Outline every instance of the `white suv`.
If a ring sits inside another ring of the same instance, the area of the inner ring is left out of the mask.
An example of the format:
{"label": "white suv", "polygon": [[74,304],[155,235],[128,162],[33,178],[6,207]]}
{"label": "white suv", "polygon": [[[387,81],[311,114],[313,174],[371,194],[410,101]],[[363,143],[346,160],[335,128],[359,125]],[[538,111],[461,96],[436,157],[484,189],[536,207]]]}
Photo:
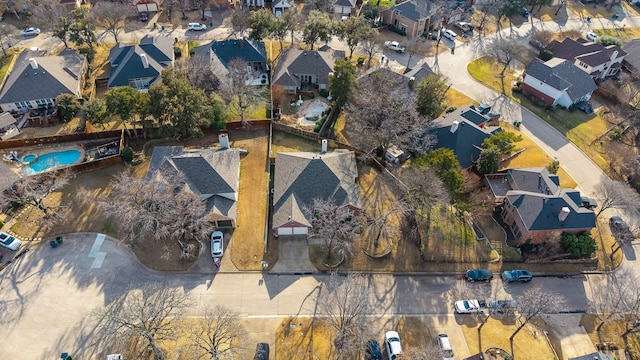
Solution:
{"label": "white suv", "polygon": [[441,32],[441,35],[446,38],[450,40],[455,41],[457,34],[451,30],[447,29],[443,29]]}
{"label": "white suv", "polygon": [[206,25],[198,23],[190,23],[189,22],[187,31],[204,31],[207,29]]}
{"label": "white suv", "polygon": [[398,358],[398,356],[402,354],[402,348],[400,340],[399,335],[396,331],[387,331],[385,334],[385,343],[387,354],[389,360],[394,360]]}

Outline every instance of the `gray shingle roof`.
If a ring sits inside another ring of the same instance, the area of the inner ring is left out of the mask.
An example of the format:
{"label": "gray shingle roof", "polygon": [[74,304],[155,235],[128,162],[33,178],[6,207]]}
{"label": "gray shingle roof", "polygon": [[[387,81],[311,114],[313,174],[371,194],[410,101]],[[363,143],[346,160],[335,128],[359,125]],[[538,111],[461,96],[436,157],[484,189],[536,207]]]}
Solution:
{"label": "gray shingle roof", "polygon": [[[406,1],[394,6],[393,6],[388,10],[393,11],[398,11],[402,16],[415,22],[417,22],[421,19],[428,17],[434,10],[434,6],[430,1],[426,0],[412,0],[410,1]],[[415,6],[419,2],[421,6]]]}
{"label": "gray shingle roof", "polygon": [[267,57],[264,42],[245,39],[227,39],[229,40],[213,41],[209,44],[197,47],[196,50],[196,55],[207,56],[211,52],[216,55],[224,66],[228,67],[229,62],[234,59],[239,58],[246,62],[253,63],[267,63]]}
{"label": "gray shingle roof", "polygon": [[[171,66],[174,58],[173,51],[173,40],[169,37],[154,37],[150,35],[146,35],[141,41],[139,45],[126,45],[122,43],[118,43],[110,50],[109,59],[111,66],[108,83],[108,87],[129,86],[129,79],[146,78],[152,78],[151,84],[159,80],[162,70],[167,66]],[[146,54],[149,66],[145,69],[140,55]]]}
{"label": "gray shingle roof", "polygon": [[561,43],[556,40],[553,41],[545,48],[553,53],[554,57],[565,59],[573,63],[575,59],[577,59],[593,67],[609,62],[613,54],[616,53],[616,58],[624,57],[627,53],[615,45],[604,46],[600,43],[590,42],[583,39],[575,40],[566,37]]}
{"label": "gray shingle roof", "polygon": [[624,60],[633,66],[637,69],[640,69],[640,39],[634,39],[624,44],[625,50],[628,55]]}
{"label": "gray shingle roof", "polygon": [[[480,125],[489,120],[480,114],[469,106],[465,106],[434,120],[434,127],[432,131],[437,140],[434,148],[446,148],[452,150],[456,156],[462,168],[468,168],[473,165],[480,155],[482,142],[496,132],[501,131],[501,127],[491,126],[485,126],[481,127]],[[453,124],[457,121],[459,123],[455,132],[451,132]]]}
{"label": "gray shingle roof", "polygon": [[615,358],[610,355],[602,352],[597,352],[589,354],[571,358],[568,359],[570,360],[612,360]]}
{"label": "gray shingle roof", "polygon": [[336,0],[334,4],[334,6],[335,6],[354,7],[354,5],[355,1],[351,0]]}
{"label": "gray shingle roof", "polygon": [[597,87],[591,76],[566,60],[558,58],[554,58],[545,62],[538,58],[534,58],[525,69],[525,74],[543,82],[555,89],[562,91],[565,90],[573,102],[588,94],[592,93]]}
{"label": "gray shingle roof", "polygon": [[[526,228],[531,231],[536,230],[566,230],[591,228],[596,226],[594,211],[581,207],[580,194],[576,189],[560,188],[557,176],[549,173],[546,168],[523,168],[521,169],[509,169],[505,176],[509,185],[505,194],[493,193],[497,196],[506,195],[507,201],[516,208],[518,214]],[[558,216],[563,207],[570,208],[570,213],[564,221],[560,221]],[[491,187],[496,190],[501,187]]]}
{"label": "gray shingle roof", "polygon": [[311,51],[290,47],[282,56],[275,69],[273,82],[275,85],[288,86],[299,86],[300,83],[298,77],[300,74],[307,75],[312,74],[317,75],[319,84],[328,84],[329,78],[329,73],[333,71],[336,58],[344,58],[344,52],[335,52],[330,49],[327,51]]}
{"label": "gray shingle roof", "polygon": [[339,206],[351,205],[357,208],[362,208],[362,203],[359,186],[355,181],[357,177],[357,167],[354,153],[346,150],[336,150],[323,154],[304,152],[281,152],[276,155],[273,209],[273,229],[277,228],[291,220],[310,227],[310,223],[304,212],[304,208],[311,205],[314,199],[331,199]]}
{"label": "gray shingle roof", "polygon": [[16,123],[16,119],[8,112],[2,112],[4,113],[0,114],[0,129],[4,128],[5,127]]}
{"label": "gray shingle roof", "polygon": [[[39,56],[38,52],[23,51],[17,59],[13,69],[8,77],[0,95],[0,103],[10,103],[43,99],[53,99],[62,94],[71,94],[79,97],[79,87],[83,79],[86,62],[86,57],[71,49],[66,49],[57,56]],[[33,69],[29,61],[30,57],[34,59],[37,64],[37,69]]]}
{"label": "gray shingle roof", "polygon": [[146,178],[150,180],[161,168],[163,172],[181,172],[184,176],[189,190],[207,201],[207,209],[216,214],[235,219],[237,215],[237,194],[239,187],[240,151],[234,148],[226,149],[208,149],[185,152],[183,146],[159,146],[154,148]]}

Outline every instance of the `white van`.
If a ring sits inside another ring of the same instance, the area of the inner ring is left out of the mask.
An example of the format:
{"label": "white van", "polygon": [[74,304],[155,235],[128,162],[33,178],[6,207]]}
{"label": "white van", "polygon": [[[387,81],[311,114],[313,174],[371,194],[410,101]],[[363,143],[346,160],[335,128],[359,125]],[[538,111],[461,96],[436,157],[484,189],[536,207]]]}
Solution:
{"label": "white van", "polygon": [[454,354],[448,335],[444,334],[439,334],[438,337],[438,343],[443,355],[443,360],[454,360]]}
{"label": "white van", "polygon": [[444,37],[453,41],[455,41],[457,34],[451,30],[447,29],[443,29],[440,34]]}

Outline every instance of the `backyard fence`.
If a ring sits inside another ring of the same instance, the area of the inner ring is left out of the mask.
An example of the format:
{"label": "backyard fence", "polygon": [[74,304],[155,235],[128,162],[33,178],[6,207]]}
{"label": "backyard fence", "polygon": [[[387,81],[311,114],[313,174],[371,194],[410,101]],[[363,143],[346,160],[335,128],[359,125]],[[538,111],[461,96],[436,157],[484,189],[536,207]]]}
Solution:
{"label": "backyard fence", "polygon": [[35,138],[6,140],[7,141],[0,141],[0,149],[20,148],[21,147],[47,145],[90,140],[95,140],[122,136],[123,130],[111,130],[107,131],[90,133],[79,133],[63,135],[59,135]]}

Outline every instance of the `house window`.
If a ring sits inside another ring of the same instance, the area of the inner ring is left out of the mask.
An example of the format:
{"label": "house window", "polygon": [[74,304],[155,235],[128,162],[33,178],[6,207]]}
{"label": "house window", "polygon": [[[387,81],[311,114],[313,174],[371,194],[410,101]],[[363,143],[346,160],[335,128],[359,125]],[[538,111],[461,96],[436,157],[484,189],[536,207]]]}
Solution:
{"label": "house window", "polygon": [[148,82],[146,79],[142,79],[141,78],[137,79],[130,79],[129,82],[129,86],[136,89],[143,89],[148,87]]}
{"label": "house window", "polygon": [[401,24],[400,30],[401,28],[402,32],[406,33],[407,31],[407,25],[403,24]]}
{"label": "house window", "polygon": [[31,103],[32,102],[23,101],[21,102],[17,102],[13,104],[19,109],[24,108],[32,109],[33,107]]}

